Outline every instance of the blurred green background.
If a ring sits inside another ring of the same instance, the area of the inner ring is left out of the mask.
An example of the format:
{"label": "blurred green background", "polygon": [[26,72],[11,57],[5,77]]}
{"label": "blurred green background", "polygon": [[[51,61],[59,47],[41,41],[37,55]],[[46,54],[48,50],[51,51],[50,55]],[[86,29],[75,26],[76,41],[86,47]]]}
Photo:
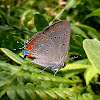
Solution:
{"label": "blurred green background", "polygon": [[[100,0],[45,0],[0,0],[0,56],[0,80],[1,78],[0,87],[0,95],[1,99],[5,100],[9,100],[9,99],[13,100],[20,99],[18,100],[24,99],[26,100],[30,98],[30,100],[38,100],[42,99],[51,100],[57,99],[58,100],[88,100],[99,100],[100,96],[100,81],[99,77],[100,71],[100,41],[99,43],[100,37]],[[20,57],[22,54],[22,50],[17,49],[22,47],[22,45],[17,43],[17,41],[21,42],[25,42],[32,36],[39,31],[41,31],[49,25],[60,20],[66,20],[70,21],[71,31],[70,45],[69,50],[69,54],[67,59],[69,59],[73,56],[79,55],[78,59],[70,60],[72,61],[67,62],[65,68],[63,68],[58,72],[56,77],[53,76],[54,72],[50,70],[47,70],[40,74],[41,68],[36,65],[32,64],[29,59],[24,59]]]}

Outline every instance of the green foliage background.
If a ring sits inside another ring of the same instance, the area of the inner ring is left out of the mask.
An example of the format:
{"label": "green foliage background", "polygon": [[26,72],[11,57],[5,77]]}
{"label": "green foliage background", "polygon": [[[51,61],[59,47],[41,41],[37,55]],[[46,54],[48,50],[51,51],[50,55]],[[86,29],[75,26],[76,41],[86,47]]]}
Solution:
{"label": "green foliage background", "polygon": [[[100,1],[98,0],[43,0],[0,0],[0,96],[1,100],[41,100],[39,99],[46,100],[56,100],[54,99],[61,100],[100,100],[100,80],[99,76],[100,72],[100,20]],[[67,62],[65,67],[60,70],[54,78],[54,72],[49,69],[41,73],[40,72],[43,68],[39,66],[32,63],[30,59],[22,59],[22,51],[20,50],[18,48],[22,47],[22,45],[17,43],[17,41],[24,42],[36,33],[36,32],[41,31],[46,27],[59,20],[66,20],[70,21],[71,31],[71,37],[69,51],[69,55],[67,61],[72,56],[79,55],[78,59],[75,59]],[[14,49],[18,49],[19,50],[14,50]]]}

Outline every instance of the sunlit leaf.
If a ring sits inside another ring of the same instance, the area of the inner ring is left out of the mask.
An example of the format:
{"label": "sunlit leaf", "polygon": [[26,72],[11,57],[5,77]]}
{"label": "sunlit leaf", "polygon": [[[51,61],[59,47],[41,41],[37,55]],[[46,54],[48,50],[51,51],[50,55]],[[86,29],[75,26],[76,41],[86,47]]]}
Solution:
{"label": "sunlit leaf", "polygon": [[84,39],[83,46],[85,51],[88,58],[95,69],[100,75],[100,41],[99,41],[96,39],[86,39],[85,41]]}
{"label": "sunlit leaf", "polygon": [[64,71],[77,69],[82,69],[91,67],[91,65],[87,65],[79,64],[67,64],[64,68],[60,69],[60,71]]}
{"label": "sunlit leaf", "polygon": [[94,68],[95,67],[90,67],[85,71],[84,76],[86,83],[86,85],[89,85],[89,83],[94,76],[97,72]]}
{"label": "sunlit leaf", "polygon": [[6,55],[17,63],[19,64],[23,64],[24,62],[24,60],[20,57],[8,49],[4,48],[1,48],[1,49]]}

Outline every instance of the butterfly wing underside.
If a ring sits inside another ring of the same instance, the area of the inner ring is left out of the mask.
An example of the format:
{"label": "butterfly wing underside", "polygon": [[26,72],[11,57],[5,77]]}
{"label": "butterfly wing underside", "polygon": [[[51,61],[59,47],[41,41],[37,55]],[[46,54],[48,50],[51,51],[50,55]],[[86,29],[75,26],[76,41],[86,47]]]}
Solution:
{"label": "butterfly wing underside", "polygon": [[29,51],[31,52],[31,56],[37,58],[33,60],[33,63],[40,65],[44,67],[52,67],[56,65],[59,66],[63,65],[63,64],[67,57],[69,48],[70,34],[70,25],[68,21],[60,21],[58,22],[57,22],[53,24],[45,29],[44,30],[43,32],[39,32],[35,34],[32,38],[30,38],[28,42],[28,46],[30,46],[30,47]]}

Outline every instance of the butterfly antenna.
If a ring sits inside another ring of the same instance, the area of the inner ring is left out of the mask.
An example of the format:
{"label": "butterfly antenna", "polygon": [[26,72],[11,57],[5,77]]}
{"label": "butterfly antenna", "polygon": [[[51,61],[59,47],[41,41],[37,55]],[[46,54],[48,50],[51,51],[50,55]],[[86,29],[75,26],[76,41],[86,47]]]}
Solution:
{"label": "butterfly antenna", "polygon": [[71,60],[78,58],[78,56],[73,56],[75,57],[72,57],[65,62],[65,63]]}
{"label": "butterfly antenna", "polygon": [[[18,50],[19,49],[23,50],[24,48],[23,46],[22,48],[14,49],[12,50]],[[21,42],[17,41],[17,43],[19,43],[24,46],[25,45]]]}
{"label": "butterfly antenna", "polygon": [[20,43],[21,45],[25,45],[21,42],[17,41],[17,43]]}

